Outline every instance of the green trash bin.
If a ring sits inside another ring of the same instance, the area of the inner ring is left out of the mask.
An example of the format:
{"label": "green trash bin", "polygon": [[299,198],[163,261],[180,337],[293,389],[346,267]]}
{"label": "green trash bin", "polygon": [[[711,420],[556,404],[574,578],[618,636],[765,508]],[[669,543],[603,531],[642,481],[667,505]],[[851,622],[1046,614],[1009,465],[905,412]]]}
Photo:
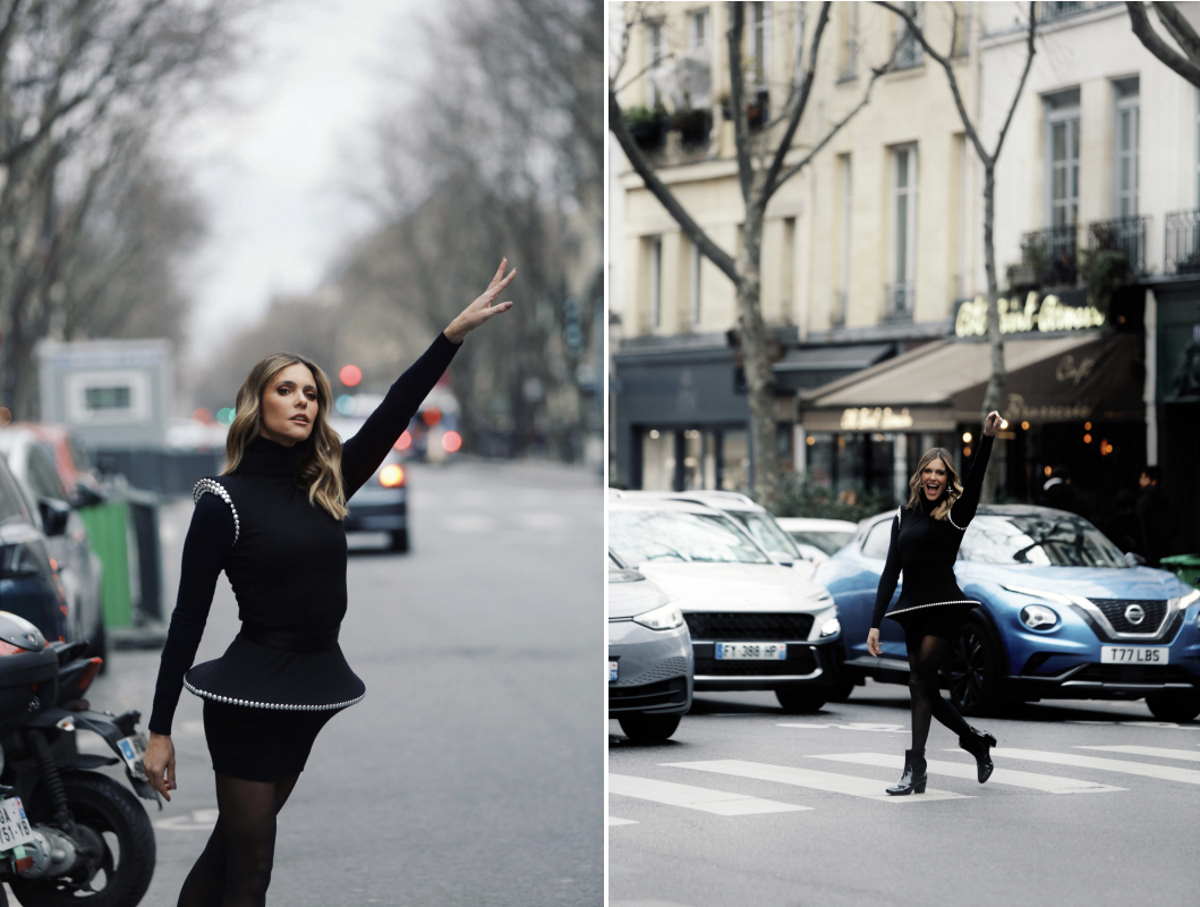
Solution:
{"label": "green trash bin", "polygon": [[1184,554],[1165,557],[1160,559],[1161,566],[1172,571],[1185,582],[1200,588],[1200,555],[1194,554]]}
{"label": "green trash bin", "polygon": [[87,531],[90,544],[102,563],[102,600],[105,625],[110,629],[133,626],[133,590],[130,575],[129,524],[129,506],[126,501],[111,496],[106,502],[78,511]]}

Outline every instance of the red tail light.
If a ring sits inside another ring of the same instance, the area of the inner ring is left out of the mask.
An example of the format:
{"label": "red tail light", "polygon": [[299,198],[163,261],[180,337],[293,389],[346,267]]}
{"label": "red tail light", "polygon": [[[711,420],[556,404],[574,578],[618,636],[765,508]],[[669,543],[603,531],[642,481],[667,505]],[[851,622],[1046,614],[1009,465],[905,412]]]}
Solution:
{"label": "red tail light", "polygon": [[88,667],[84,669],[80,676],[79,682],[78,691],[81,694],[87,690],[98,674],[103,662],[102,658],[97,656],[89,659]]}

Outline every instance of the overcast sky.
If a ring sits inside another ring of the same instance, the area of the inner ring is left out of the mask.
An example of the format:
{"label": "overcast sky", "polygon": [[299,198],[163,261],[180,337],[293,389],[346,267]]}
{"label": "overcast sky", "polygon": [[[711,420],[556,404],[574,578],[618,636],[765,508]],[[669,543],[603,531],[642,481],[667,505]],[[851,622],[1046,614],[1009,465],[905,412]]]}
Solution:
{"label": "overcast sky", "polygon": [[273,292],[311,291],[348,236],[361,232],[367,222],[364,208],[349,198],[343,180],[355,161],[370,155],[366,128],[375,112],[394,100],[397,86],[382,79],[379,72],[421,68],[420,30],[414,26],[420,0],[281,0],[269,13],[258,13],[253,21],[255,49],[248,66],[225,83],[233,108],[221,103],[190,118],[172,133],[166,150],[208,210],[209,236],[186,270],[196,299],[188,358],[201,365],[216,339],[261,314]]}

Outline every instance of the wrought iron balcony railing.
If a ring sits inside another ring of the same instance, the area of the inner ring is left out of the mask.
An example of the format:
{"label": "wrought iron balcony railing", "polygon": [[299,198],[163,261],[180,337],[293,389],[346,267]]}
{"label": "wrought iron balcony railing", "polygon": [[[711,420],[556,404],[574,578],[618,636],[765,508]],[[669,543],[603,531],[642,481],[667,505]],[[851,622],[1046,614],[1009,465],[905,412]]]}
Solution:
{"label": "wrought iron balcony railing", "polygon": [[1075,286],[1078,280],[1078,229],[1076,224],[1069,224],[1025,233],[1022,242],[1022,254],[1024,262],[1032,271],[1035,282],[1044,286]]}
{"label": "wrought iron balcony railing", "polygon": [[912,321],[915,304],[915,282],[910,281],[885,285],[885,319],[889,321]]}
{"label": "wrought iron balcony railing", "polygon": [[1135,274],[1145,274],[1146,236],[1150,220],[1148,216],[1130,216],[1103,221],[1092,222],[1089,226],[1089,246],[1093,249],[1105,249],[1123,252],[1127,258],[1130,270]]}
{"label": "wrought iron balcony railing", "polygon": [[1165,222],[1164,261],[1164,272],[1171,274],[1200,273],[1200,209],[1193,209],[1166,214]]}

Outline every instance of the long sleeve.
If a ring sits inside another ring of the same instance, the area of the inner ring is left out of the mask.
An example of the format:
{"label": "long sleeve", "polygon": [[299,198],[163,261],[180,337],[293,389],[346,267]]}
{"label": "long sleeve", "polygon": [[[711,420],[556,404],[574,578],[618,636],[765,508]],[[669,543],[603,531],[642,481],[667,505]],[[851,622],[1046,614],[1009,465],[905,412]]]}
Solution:
{"label": "long sleeve", "polygon": [[952,525],[961,530],[965,530],[976,511],[979,501],[984,477],[994,442],[994,436],[982,435],[977,450],[969,465],[964,482],[964,492],[954,504],[949,515]]}
{"label": "long sleeve", "polygon": [[891,599],[897,585],[901,569],[900,547],[899,543],[900,523],[900,517],[898,513],[893,520],[890,543],[885,562],[885,566],[880,578],[870,628],[879,628],[885,610]]}
{"label": "long sleeve", "polygon": [[394,382],[382,401],[365,421],[357,433],[342,444],[342,471],[345,499],[349,499],[376,470],[396,440],[403,432],[425,398],[449,365],[461,345],[450,341],[443,333],[439,333],[427,350]]}
{"label": "long sleeve", "polygon": [[184,673],[192,666],[210,609],[217,579],[234,541],[235,525],[231,507],[214,494],[203,494],[196,503],[183,548],[181,574],[177,600],[161,657],[149,729],[158,734],[170,734],[173,717],[181,691]]}

